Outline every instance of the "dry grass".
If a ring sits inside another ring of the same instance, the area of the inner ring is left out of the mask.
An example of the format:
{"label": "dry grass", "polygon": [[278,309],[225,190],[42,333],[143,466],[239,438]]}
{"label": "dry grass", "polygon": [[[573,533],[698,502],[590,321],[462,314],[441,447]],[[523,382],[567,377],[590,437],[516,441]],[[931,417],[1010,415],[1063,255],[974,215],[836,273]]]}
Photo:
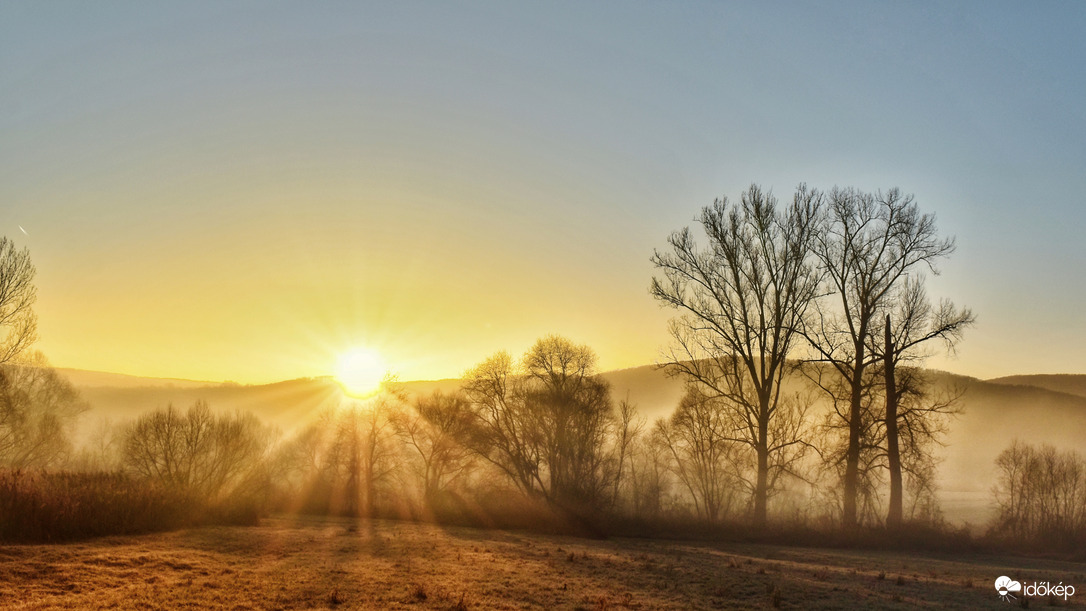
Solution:
{"label": "dry grass", "polygon": [[989,584],[1004,573],[1022,581],[1044,580],[1082,586],[1077,605],[1086,602],[1086,564],[977,555],[961,556],[792,548],[782,546],[651,541],[632,539],[597,540],[380,521],[366,524],[334,519],[276,518],[254,527],[208,527],[163,534],[105,538],[77,544],[0,546],[0,607],[22,609],[215,609],[616,609],[817,608],[825,609],[942,607],[1008,609]]}
{"label": "dry grass", "polygon": [[0,469],[0,542],[51,542],[84,539],[99,536],[168,530],[199,524],[254,524],[258,515],[253,505],[240,498],[213,504],[198,497],[145,480],[132,478],[119,473],[80,473],[58,472],[48,473]]}

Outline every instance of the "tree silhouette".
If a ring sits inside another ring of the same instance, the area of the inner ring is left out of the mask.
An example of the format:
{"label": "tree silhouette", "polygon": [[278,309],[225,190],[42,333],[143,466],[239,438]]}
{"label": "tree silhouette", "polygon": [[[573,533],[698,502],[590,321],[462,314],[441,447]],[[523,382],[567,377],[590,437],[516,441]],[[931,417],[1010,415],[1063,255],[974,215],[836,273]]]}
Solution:
{"label": "tree silhouette", "polygon": [[463,389],[472,404],[473,424],[472,444],[477,452],[500,469],[524,492],[555,505],[576,509],[598,507],[613,498],[613,479],[617,474],[617,448],[611,437],[616,425],[609,384],[595,374],[596,355],[590,348],[557,336],[547,336],[537,341],[516,367],[507,353],[499,353],[466,373]]}
{"label": "tree silhouette", "polygon": [[470,472],[476,455],[469,448],[472,419],[471,405],[467,398],[458,393],[451,394],[435,391],[430,395],[411,398],[407,408],[393,414],[392,423],[402,440],[418,455],[419,475],[422,485],[424,498],[429,502],[433,502],[438,494]]}
{"label": "tree silhouette", "polygon": [[[836,413],[847,429],[842,488],[842,521],[847,528],[857,524],[857,503],[861,472],[861,456],[865,443],[865,410],[870,410],[873,366],[880,362],[880,355],[871,348],[882,333],[883,316],[889,311],[896,292],[910,276],[925,269],[937,274],[935,263],[953,252],[954,241],[938,236],[934,216],[920,213],[912,197],[904,195],[897,189],[871,194],[852,189],[834,189],[829,193],[826,222],[816,234],[814,249],[833,291],[830,301],[837,301],[837,307],[818,307],[818,317],[805,333],[817,355],[816,360],[830,364],[843,380],[846,406],[835,401]],[[831,392],[837,392],[832,386],[822,385]]]}
{"label": "tree silhouette", "polygon": [[755,457],[755,480],[752,491],[754,520],[757,525],[765,524],[771,482],[777,479],[780,455],[808,442],[797,435],[778,437],[775,433],[799,433],[794,427],[777,427],[778,419],[797,420],[788,410],[803,408],[782,398],[782,384],[807,313],[818,293],[819,271],[811,260],[822,195],[801,185],[787,208],[779,211],[775,197],[753,184],[742,196],[738,207],[721,198],[702,210],[699,222],[710,243],[704,249],[696,244],[689,227],[670,235],[668,252],[656,252],[651,259],[663,276],[653,278],[651,292],[656,299],[682,313],[669,325],[674,341],[669,357],[669,370],[684,376],[705,399],[709,408],[730,411],[729,426],[721,439],[734,441],[748,447]]}
{"label": "tree silhouette", "polygon": [[7,363],[0,366],[0,375],[3,381],[0,385],[0,465],[18,468],[55,468],[65,464],[71,453],[70,429],[78,416],[90,409],[77,390],[49,364],[40,352],[30,351]]}
{"label": "tree silhouette", "polygon": [[[975,318],[969,309],[959,309],[945,299],[936,310],[928,300],[921,280],[916,276],[907,278],[893,301],[897,305],[885,317],[882,342],[873,344],[871,351],[875,357],[881,357],[884,380],[885,407],[884,428],[890,491],[886,525],[891,528],[899,527],[903,518],[903,503],[901,429],[905,429],[906,452],[922,453],[937,431],[936,419],[953,411],[954,401],[924,399],[921,376],[914,370],[907,371],[904,376],[899,375],[901,366],[918,361],[924,356],[921,350],[928,342],[941,338],[949,350],[961,339],[964,329],[973,324]],[[901,404],[911,396],[914,401]]]}
{"label": "tree silhouette", "polygon": [[0,364],[9,362],[20,354],[36,340],[36,317],[32,308],[36,298],[36,288],[33,282],[36,271],[31,261],[28,249],[17,250],[13,242],[5,237],[0,237]]}

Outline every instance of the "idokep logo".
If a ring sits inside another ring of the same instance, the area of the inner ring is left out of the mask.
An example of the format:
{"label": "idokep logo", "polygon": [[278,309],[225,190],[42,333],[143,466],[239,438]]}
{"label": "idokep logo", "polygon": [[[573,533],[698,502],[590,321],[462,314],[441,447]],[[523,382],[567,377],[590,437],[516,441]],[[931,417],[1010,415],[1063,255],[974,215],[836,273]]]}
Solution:
{"label": "idokep logo", "polygon": [[1001,576],[995,580],[995,588],[1001,600],[1009,602],[1017,598],[1014,594],[1019,592],[1026,596],[1037,597],[1053,596],[1060,597],[1065,601],[1076,593],[1073,585],[1065,585],[1061,582],[1054,585],[1049,582],[1034,582],[1023,587],[1021,583],[1006,576]]}
{"label": "idokep logo", "polygon": [[1001,600],[1009,602],[1015,599],[1014,592],[1020,592],[1022,587],[1020,583],[1006,576],[1001,576],[995,580],[995,587]]}

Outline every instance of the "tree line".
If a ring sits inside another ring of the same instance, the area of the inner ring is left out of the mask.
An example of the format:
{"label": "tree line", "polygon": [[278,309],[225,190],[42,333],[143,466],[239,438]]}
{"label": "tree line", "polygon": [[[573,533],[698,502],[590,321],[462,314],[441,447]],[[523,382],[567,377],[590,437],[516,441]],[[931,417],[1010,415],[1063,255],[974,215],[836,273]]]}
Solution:
{"label": "tree line", "polygon": [[[734,203],[723,197],[701,210],[696,227],[676,230],[651,258],[656,270],[649,293],[676,314],[669,323],[670,340],[661,367],[684,382],[684,393],[670,416],[648,423],[629,399],[616,401],[591,348],[559,336],[542,337],[519,358],[500,351],[466,371],[456,392],[413,395],[391,380],[377,398],[349,400],[287,436],[249,415],[216,413],[206,404],[160,408],[121,426],[103,426],[81,450],[70,441],[70,425],[88,408],[72,387],[29,348],[35,339],[33,268],[28,251],[0,242],[0,465],[16,469],[78,468],[111,472],[216,502],[245,501],[271,510],[460,519],[536,509],[578,519],[687,520],[709,525],[738,520],[762,529],[772,520],[811,520],[846,529],[875,524],[898,528],[907,520],[939,520],[934,498],[934,449],[958,407],[957,397],[928,384],[921,363],[939,347],[951,351],[975,319],[971,310],[928,298],[924,282],[954,250],[954,240],[940,236],[933,217],[897,189],[874,193],[837,188],[824,192],[800,185],[786,205],[755,184]],[[999,461],[1006,474],[998,491],[1002,524],[1021,534],[1081,520],[1079,487],[1067,493],[1063,483],[1081,481],[1076,461],[1014,446]],[[1064,469],[1051,494],[1019,484],[1023,473],[1038,473],[1047,461]],[[1063,507],[1079,507],[1070,518]]]}

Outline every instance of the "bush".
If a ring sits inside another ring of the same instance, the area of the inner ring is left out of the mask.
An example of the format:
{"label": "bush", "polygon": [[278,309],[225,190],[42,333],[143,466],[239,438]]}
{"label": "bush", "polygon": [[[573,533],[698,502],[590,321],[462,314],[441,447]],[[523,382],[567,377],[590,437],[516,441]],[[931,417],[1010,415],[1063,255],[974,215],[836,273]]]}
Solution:
{"label": "bush", "polygon": [[252,504],[236,500],[212,505],[190,494],[166,486],[116,473],[56,473],[3,470],[0,474],[0,541],[15,542],[54,542],[109,535],[128,534],[176,529],[200,524],[217,523],[252,524],[258,515]]}

